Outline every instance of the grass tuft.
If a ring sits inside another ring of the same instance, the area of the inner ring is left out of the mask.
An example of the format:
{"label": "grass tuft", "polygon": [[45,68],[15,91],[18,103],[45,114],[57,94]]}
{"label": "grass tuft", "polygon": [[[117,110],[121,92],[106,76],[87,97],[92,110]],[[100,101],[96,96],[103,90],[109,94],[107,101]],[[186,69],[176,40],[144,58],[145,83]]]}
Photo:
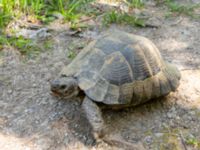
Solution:
{"label": "grass tuft", "polygon": [[56,12],[58,12],[64,16],[65,20],[70,21],[74,21],[78,19],[83,12],[80,11],[90,3],[94,1],[95,0],[44,0],[0,0],[0,27],[5,27],[9,22],[12,18],[18,16],[22,11],[22,14],[26,16],[31,15],[35,15],[39,20],[44,21],[44,23],[48,22],[52,20],[52,14]]}
{"label": "grass tuft", "polygon": [[193,146],[194,148],[198,148],[199,150],[200,146],[200,141],[198,141],[198,139],[194,137],[189,136],[187,137],[186,138],[186,144],[189,145]]}
{"label": "grass tuft", "polygon": [[145,24],[144,20],[133,15],[130,15],[126,13],[118,12],[114,10],[113,11],[105,13],[103,17],[103,25],[108,26],[113,23],[122,24],[133,26],[135,26],[144,27],[145,25]]}
{"label": "grass tuft", "polygon": [[126,2],[130,7],[137,8],[141,8],[145,5],[144,4],[142,0],[126,0]]}
{"label": "grass tuft", "polygon": [[188,5],[190,4],[185,5],[181,4],[178,3],[173,1],[174,0],[166,0],[165,2],[170,11],[170,12],[175,13],[182,14],[193,17],[194,18],[199,18],[200,16],[196,15],[194,12],[196,8],[200,8],[200,4],[192,4]]}
{"label": "grass tuft", "polygon": [[[62,15],[62,17],[65,21],[69,21],[72,26],[72,28],[76,29],[80,26],[76,24],[81,16],[82,15],[84,15],[84,11],[83,11],[89,3],[93,2],[95,0],[0,0],[0,49],[2,49],[5,45],[10,46],[12,46],[16,48],[23,54],[28,54],[31,52],[37,53],[42,50],[41,49],[40,47],[31,40],[30,39],[26,39],[22,37],[7,37],[5,31],[3,31],[7,28],[8,28],[10,21],[14,20],[18,20],[20,18],[27,18],[28,21],[35,22],[48,23],[52,21],[56,18],[55,15],[56,13]],[[29,20],[31,19],[29,18],[35,18],[33,19]]]}
{"label": "grass tuft", "polygon": [[2,50],[5,46],[8,47],[15,47],[22,55],[31,56],[35,56],[39,54],[39,53],[45,49],[45,50],[47,49],[51,49],[52,47],[52,42],[50,42],[47,40],[41,42],[40,40],[39,44],[37,41],[33,41],[29,39],[25,39],[25,38],[21,36],[17,37],[10,37],[3,35],[1,35],[0,38],[0,50]]}

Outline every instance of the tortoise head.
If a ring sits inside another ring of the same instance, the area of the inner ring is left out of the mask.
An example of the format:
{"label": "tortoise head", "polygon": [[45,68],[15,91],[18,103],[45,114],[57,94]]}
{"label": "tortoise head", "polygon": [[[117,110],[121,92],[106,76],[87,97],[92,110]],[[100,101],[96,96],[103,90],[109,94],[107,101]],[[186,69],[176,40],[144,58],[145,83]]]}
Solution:
{"label": "tortoise head", "polygon": [[74,97],[78,95],[79,91],[78,83],[77,82],[75,78],[71,77],[61,77],[56,79],[52,81],[51,80],[50,86],[51,84],[51,90],[53,94],[62,98],[65,98],[66,99]]}

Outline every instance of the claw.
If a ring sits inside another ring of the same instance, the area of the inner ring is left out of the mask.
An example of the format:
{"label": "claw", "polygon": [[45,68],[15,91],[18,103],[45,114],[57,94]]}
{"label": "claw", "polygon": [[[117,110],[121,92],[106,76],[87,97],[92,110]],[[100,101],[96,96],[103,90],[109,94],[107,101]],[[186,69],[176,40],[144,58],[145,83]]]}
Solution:
{"label": "claw", "polygon": [[134,144],[126,141],[119,135],[115,135],[111,137],[106,137],[102,139],[103,141],[104,142],[108,144],[108,145],[115,146],[119,148],[123,148],[125,150],[145,150],[145,149],[141,143],[138,143]]}

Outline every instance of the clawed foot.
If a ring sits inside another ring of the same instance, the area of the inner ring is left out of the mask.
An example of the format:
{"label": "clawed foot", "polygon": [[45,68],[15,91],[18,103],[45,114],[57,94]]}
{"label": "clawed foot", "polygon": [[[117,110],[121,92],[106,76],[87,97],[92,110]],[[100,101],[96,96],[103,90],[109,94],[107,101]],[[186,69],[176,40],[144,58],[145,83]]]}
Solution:
{"label": "clawed foot", "polygon": [[108,137],[104,135],[107,135],[107,131],[109,131],[105,128],[104,121],[102,115],[101,109],[99,107],[93,100],[88,97],[85,97],[82,104],[82,107],[85,112],[87,118],[89,122],[93,128],[93,135],[96,141],[96,143],[99,143],[104,142],[110,145],[115,145],[113,146],[121,147],[126,150],[142,150],[141,148],[139,149],[135,147],[137,147],[136,145],[125,141],[120,135],[116,135],[108,138]]}
{"label": "clawed foot", "polygon": [[125,141],[121,136],[116,134],[117,135],[110,136],[108,137],[104,136],[101,138],[98,137],[100,136],[96,137],[99,138],[95,140],[98,140],[95,142],[99,143],[103,141],[104,142],[111,146],[115,146],[119,148],[121,148],[125,150],[144,150],[144,147],[140,144],[135,144]]}
{"label": "clawed foot", "polygon": [[102,142],[105,135],[106,135],[106,131],[103,129],[99,130],[93,131],[93,135],[97,143],[98,143]]}

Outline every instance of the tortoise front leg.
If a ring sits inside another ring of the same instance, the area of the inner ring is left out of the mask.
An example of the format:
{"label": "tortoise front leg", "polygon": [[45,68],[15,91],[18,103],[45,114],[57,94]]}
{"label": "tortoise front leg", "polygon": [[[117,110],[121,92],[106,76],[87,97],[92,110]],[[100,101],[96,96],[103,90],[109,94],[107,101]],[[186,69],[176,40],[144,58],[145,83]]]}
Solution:
{"label": "tortoise front leg", "polygon": [[94,137],[97,139],[102,137],[103,135],[104,120],[103,119],[101,110],[97,104],[92,100],[86,96],[83,101],[82,106],[83,109],[89,122],[92,126],[93,127]]}
{"label": "tortoise front leg", "polygon": [[105,131],[104,121],[103,119],[101,110],[95,102],[86,96],[83,101],[82,106],[83,110],[84,110],[88,120],[92,126],[94,131],[94,136],[96,140],[103,141],[110,145],[115,145],[119,147],[121,147],[125,149],[129,149],[131,150],[136,149],[134,150],[141,149],[145,149],[143,148],[137,148],[136,145],[125,141],[120,135],[116,135],[113,137],[108,138],[104,137]]}

